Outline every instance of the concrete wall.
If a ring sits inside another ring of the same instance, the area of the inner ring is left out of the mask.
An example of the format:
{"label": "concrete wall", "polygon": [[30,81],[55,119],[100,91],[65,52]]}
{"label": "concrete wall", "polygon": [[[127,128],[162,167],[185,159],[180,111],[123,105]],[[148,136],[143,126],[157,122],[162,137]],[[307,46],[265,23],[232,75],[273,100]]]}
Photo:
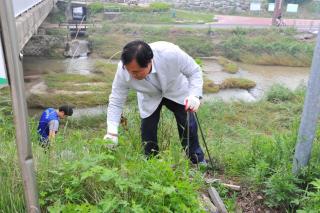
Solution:
{"label": "concrete wall", "polygon": [[17,38],[18,36],[19,46],[19,47],[21,51],[25,45],[29,40],[32,36],[32,35],[36,33],[38,28],[48,15],[53,8],[54,4],[54,0],[45,0],[40,3],[34,7],[25,12],[16,18]]}

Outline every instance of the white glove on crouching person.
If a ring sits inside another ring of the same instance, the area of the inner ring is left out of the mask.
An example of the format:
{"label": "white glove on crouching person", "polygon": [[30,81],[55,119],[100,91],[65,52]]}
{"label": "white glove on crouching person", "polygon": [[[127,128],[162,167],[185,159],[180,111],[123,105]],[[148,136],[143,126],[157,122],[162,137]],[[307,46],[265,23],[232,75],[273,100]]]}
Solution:
{"label": "white glove on crouching person", "polygon": [[107,145],[108,148],[113,148],[117,146],[118,144],[118,128],[119,124],[115,122],[110,121],[108,122],[107,123],[107,133],[104,137],[103,139],[109,142]]}
{"label": "white glove on crouching person", "polygon": [[186,111],[190,110],[192,112],[196,112],[198,109],[200,105],[200,99],[198,97],[194,96],[189,96],[187,97],[186,97],[184,101],[185,109]]}

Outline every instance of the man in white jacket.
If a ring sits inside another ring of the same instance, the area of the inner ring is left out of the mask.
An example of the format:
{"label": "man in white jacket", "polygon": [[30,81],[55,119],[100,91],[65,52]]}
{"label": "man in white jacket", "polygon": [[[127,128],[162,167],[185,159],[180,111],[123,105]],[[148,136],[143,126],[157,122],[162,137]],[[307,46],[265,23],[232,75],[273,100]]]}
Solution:
{"label": "man in white jacket", "polygon": [[122,111],[130,88],[137,91],[138,103],[140,115],[142,119],[141,126],[141,133],[146,156],[158,154],[159,149],[157,142],[157,131],[161,108],[164,104],[175,116],[182,145],[193,164],[205,162],[203,152],[199,144],[197,129],[197,125],[194,114],[190,112],[189,125],[189,148],[187,142],[187,131],[185,129],[187,122],[187,111],[196,112],[200,105],[200,101],[202,94],[203,81],[202,76],[202,70],[190,56],[174,44],[162,41],[156,42],[149,45],[143,41],[137,40],[126,44],[122,51],[121,60],[118,65],[117,71],[112,86],[112,91],[110,95],[107,116],[107,133],[103,139],[110,140],[117,146],[118,141],[118,128],[120,121]]}

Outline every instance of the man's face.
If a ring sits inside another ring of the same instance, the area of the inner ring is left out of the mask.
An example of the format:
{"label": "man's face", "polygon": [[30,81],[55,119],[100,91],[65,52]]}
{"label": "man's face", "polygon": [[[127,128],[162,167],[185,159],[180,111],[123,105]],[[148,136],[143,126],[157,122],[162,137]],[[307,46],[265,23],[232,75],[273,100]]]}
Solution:
{"label": "man's face", "polygon": [[134,78],[138,80],[142,80],[143,79],[150,73],[151,67],[151,62],[144,68],[140,67],[136,60],[137,59],[133,59],[129,64],[125,65],[126,68],[130,75]]}
{"label": "man's face", "polygon": [[65,115],[64,111],[59,111],[58,115],[60,119],[63,119],[67,117],[67,115]]}

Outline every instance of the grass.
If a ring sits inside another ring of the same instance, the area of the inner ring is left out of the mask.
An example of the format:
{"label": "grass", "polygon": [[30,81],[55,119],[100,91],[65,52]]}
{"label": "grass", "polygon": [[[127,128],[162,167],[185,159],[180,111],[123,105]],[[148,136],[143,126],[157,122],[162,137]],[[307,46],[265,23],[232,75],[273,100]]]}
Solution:
{"label": "grass", "polygon": [[116,23],[123,23],[156,24],[192,24],[212,22],[213,21],[213,17],[214,15],[212,13],[188,11],[186,10],[170,10],[172,11],[156,13],[154,12],[129,12],[121,13],[117,19],[113,20]]}
{"label": "grass", "polygon": [[286,88],[279,84],[274,84],[276,85],[273,85],[266,95],[266,98],[268,101],[275,102],[275,103],[281,101],[287,101],[291,100],[294,96],[293,92],[290,89]]}
{"label": "grass", "polygon": [[[142,154],[139,133],[136,129],[139,124],[137,109],[125,112],[128,122],[128,130],[121,129],[120,145],[117,150],[113,151],[106,150],[101,139],[104,133],[104,116],[100,116],[69,121],[67,132],[60,133],[49,154],[44,154],[42,148],[37,145],[37,139],[34,131],[36,122],[32,119],[30,125],[32,132],[31,137],[38,175],[41,205],[43,210],[72,212],[76,209],[81,212],[88,211],[111,211],[113,207],[120,211],[133,211],[144,207],[144,211],[166,211],[170,209],[174,211],[194,210],[199,211],[199,202],[197,198],[197,193],[204,185],[198,172],[194,173],[181,151],[177,136],[172,132],[172,128],[176,128],[171,114],[167,111],[163,112],[159,135],[160,146],[162,151],[160,158],[146,161]],[[319,143],[316,139],[310,167],[306,172],[304,177],[291,177],[292,150],[294,147],[297,130],[297,122],[302,109],[303,97],[303,91],[297,91],[289,101],[280,101],[275,103],[264,100],[257,103],[229,103],[215,102],[203,105],[199,113],[199,118],[205,132],[210,151],[216,160],[218,167],[216,174],[224,174],[224,179],[235,178],[243,187],[247,184],[252,186],[251,190],[256,190],[265,196],[265,204],[273,208],[289,209],[306,208],[303,203],[295,204],[291,201],[304,199],[311,203],[314,196],[304,197],[305,184],[307,180],[314,181],[320,174],[316,158],[320,149]],[[1,178],[7,193],[0,196],[0,203],[6,202],[6,211],[24,212],[20,175],[18,169],[11,170],[17,161],[14,146],[9,145],[13,138],[13,126],[10,114],[7,114],[0,124],[3,134],[1,134],[2,148],[6,152],[1,152],[2,167]],[[235,210],[235,204],[237,195],[229,192],[225,189],[217,186],[220,193],[231,212]],[[13,180],[17,184],[15,188],[10,187]],[[16,199],[9,199],[14,194]]]}
{"label": "grass", "polygon": [[218,84],[216,84],[210,80],[206,78],[204,78],[204,82],[203,89],[204,93],[215,93],[219,92],[220,88]]}
{"label": "grass", "polygon": [[58,107],[64,104],[69,104],[76,107],[87,107],[91,106],[104,105],[107,103],[108,97],[111,91],[112,83],[116,69],[117,65],[111,64],[106,63],[105,61],[97,60],[93,72],[96,74],[86,75],[75,74],[59,73],[49,73],[44,76],[44,81],[48,88],[48,93],[40,94],[32,94],[28,99],[28,106],[35,108]]}
{"label": "grass", "polygon": [[28,98],[27,102],[29,107],[34,108],[43,108],[54,107],[56,108],[62,105],[63,105],[67,104],[76,107],[88,107],[107,104],[108,98],[107,93],[96,93],[92,92],[94,93],[84,94],[44,94],[46,95],[33,94]]}
{"label": "grass", "polygon": [[[65,134],[61,131],[47,154],[37,143],[36,126],[36,120],[30,119],[31,137],[39,187],[41,208],[43,212],[88,212],[92,211],[99,212],[161,212],[165,211],[190,212],[204,212],[200,206],[198,192],[202,186],[201,175],[197,171],[192,170],[181,149],[179,143],[171,144],[169,150],[163,150],[159,158],[148,160],[142,155],[139,132],[132,128],[127,131],[121,128],[122,135],[119,148],[114,151],[107,149],[102,138],[105,130],[98,125],[105,122],[105,116],[91,118],[82,118],[78,120],[70,120]],[[12,117],[7,115],[0,121],[0,127],[2,131],[1,137],[0,163],[1,167],[0,178],[6,193],[1,193],[0,198],[1,211],[8,212],[25,212],[21,181],[19,170],[15,164],[17,163],[15,147],[12,143],[14,138]],[[139,121],[138,113],[128,115],[130,120],[129,127],[138,125]],[[173,118],[165,116],[166,122]],[[171,139],[177,141],[177,135]],[[67,125],[63,123],[61,129]],[[1,119],[3,115],[1,110]]]}
{"label": "grass", "polygon": [[[112,211],[114,207],[116,212],[138,211],[149,212],[177,211],[181,212],[201,212],[198,194],[205,186],[201,178],[201,173],[191,168],[181,149],[177,135],[173,130],[176,126],[173,115],[166,110],[162,114],[158,134],[161,153],[159,158],[146,160],[142,154],[139,131],[139,120],[137,108],[131,106],[129,110],[125,110],[124,114],[128,121],[128,129],[120,128],[120,146],[114,151],[105,149],[101,139],[104,134],[105,115],[69,120],[66,131],[60,131],[49,153],[45,154],[37,143],[36,128],[36,120],[31,119],[30,124],[32,142],[40,194],[42,211],[83,212],[93,211],[100,212]],[[320,179],[320,170],[317,157],[320,153],[319,128],[317,131],[310,166],[297,177],[291,176],[292,159],[304,95],[304,89],[300,89],[292,93],[292,98],[288,100],[280,100],[275,103],[266,99],[256,103],[224,103],[219,101],[203,104],[198,114],[211,154],[215,159],[217,169],[214,174],[226,180],[233,180],[245,188],[250,186],[250,191],[263,194],[263,203],[275,211],[282,210],[293,211],[299,209],[316,210],[318,191],[307,185]],[[2,185],[6,193],[0,194],[0,206],[5,206],[4,212],[24,212],[21,182],[15,151],[12,119],[9,104],[0,113],[1,144],[0,157],[1,170],[0,175]],[[239,194],[228,192],[224,187],[216,186],[220,193],[230,212],[235,211],[235,203]],[[63,123],[61,129],[67,124]]]}
{"label": "grass", "polygon": [[221,56],[218,59],[218,63],[223,66],[223,71],[233,74],[237,73],[239,69],[239,68],[236,64],[229,60]]}
{"label": "grass", "polygon": [[65,14],[63,10],[57,10],[59,11],[53,10],[50,14],[49,12],[49,17],[48,15],[47,20],[51,23],[60,23],[66,21],[66,19]]}
{"label": "grass", "polygon": [[262,30],[258,35],[252,36],[257,32],[251,31],[241,31],[241,33],[235,33],[219,45],[221,51],[224,56],[230,59],[246,63],[266,65],[300,66],[310,66],[313,54],[314,42],[309,43],[296,40],[292,35],[293,34],[292,30],[283,31],[271,30]]}
{"label": "grass", "polygon": [[[91,37],[90,35],[89,39],[93,44],[93,52],[104,58],[108,59],[114,56],[113,59],[119,59],[120,57],[120,53],[124,45],[128,42],[134,39],[133,37],[116,34],[110,35],[101,35],[95,34]],[[119,52],[119,54],[115,53]]]}
{"label": "grass", "polygon": [[183,49],[189,54],[194,57],[211,56],[213,53],[214,46],[205,32],[201,33],[200,34],[198,30],[190,29],[171,28],[163,26],[157,27],[127,25],[120,27],[115,25],[111,25],[105,24],[103,29],[96,29],[92,34],[89,39],[92,41],[93,45],[94,52],[100,56],[107,59],[114,55],[113,59],[119,59],[120,54],[113,55],[122,50],[123,46],[128,42],[136,39],[140,39],[150,43],[158,41],[166,41],[174,43],[178,45]]}
{"label": "grass", "polygon": [[[297,32],[292,29],[246,29],[238,28],[230,30],[220,29],[214,29],[212,35],[208,35],[208,30],[204,29],[178,28],[162,26],[146,26],[127,24],[120,27],[116,25],[104,23],[102,29],[95,29],[90,38],[93,43],[93,48],[98,55],[103,57],[108,58],[119,52],[126,43],[135,39],[141,39],[149,43],[162,40],[174,43],[178,45],[193,57],[209,57],[214,55],[226,58],[227,60],[221,58],[221,63],[224,64],[224,70],[228,72],[233,73],[237,71],[237,66],[229,60],[244,62],[243,63],[266,65],[300,66],[305,67],[310,66],[315,42],[308,42],[296,40],[294,36]],[[113,57],[119,59],[119,53]]]}
{"label": "grass", "polygon": [[[209,12],[196,12],[187,10],[175,9],[171,9],[169,4],[163,5],[166,3],[153,3],[148,7],[134,6],[130,6],[112,3],[108,3],[103,5],[107,11],[112,12],[121,12],[119,16],[112,21],[115,23],[132,23],[145,24],[178,23],[198,23],[213,22],[213,14]],[[95,10],[94,14],[102,12],[102,10]],[[104,4],[98,3],[100,7]]]}
{"label": "grass", "polygon": [[177,21],[180,21],[190,23],[203,23],[212,22],[213,20],[214,15],[213,13],[205,12],[199,12],[183,10],[176,10],[176,17]]}
{"label": "grass", "polygon": [[250,89],[256,86],[256,83],[253,81],[247,79],[239,78],[226,78],[220,85],[220,89],[241,88],[239,89]]}

